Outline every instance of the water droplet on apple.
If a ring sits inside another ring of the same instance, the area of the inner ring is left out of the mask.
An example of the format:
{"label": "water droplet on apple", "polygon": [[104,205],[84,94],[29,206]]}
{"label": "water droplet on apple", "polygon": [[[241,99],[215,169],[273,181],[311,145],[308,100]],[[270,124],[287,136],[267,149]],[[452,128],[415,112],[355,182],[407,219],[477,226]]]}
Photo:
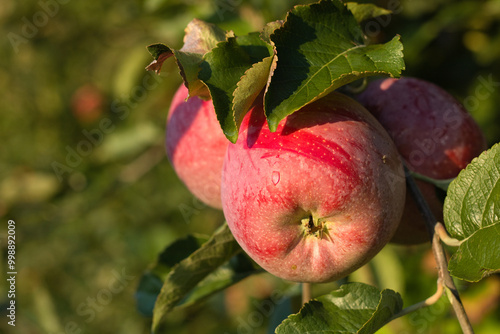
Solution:
{"label": "water droplet on apple", "polygon": [[272,176],[272,181],[274,185],[277,185],[279,183],[280,179],[280,173],[277,171],[273,171]]}

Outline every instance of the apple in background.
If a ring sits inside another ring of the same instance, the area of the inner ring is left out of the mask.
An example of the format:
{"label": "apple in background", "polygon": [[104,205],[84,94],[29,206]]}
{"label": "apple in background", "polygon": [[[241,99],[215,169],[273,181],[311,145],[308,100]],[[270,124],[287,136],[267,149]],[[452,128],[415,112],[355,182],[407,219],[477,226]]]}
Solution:
{"label": "apple in background", "polygon": [[[427,81],[408,77],[397,79],[390,78],[373,81],[368,86],[357,98],[378,120],[392,137],[400,153],[410,170],[435,179],[447,179],[456,177],[461,170],[474,158],[487,148],[485,139],[479,127],[461,104],[453,97],[441,88]],[[429,237],[424,220],[411,195],[407,193],[405,211],[400,226],[394,237],[392,242],[404,244],[416,244],[428,241]],[[438,221],[443,221],[443,204],[437,195],[434,185],[417,180],[420,189]]]}
{"label": "apple in background", "polygon": [[222,177],[221,192],[224,215],[235,238],[248,255],[267,271],[283,279],[300,282],[326,282],[336,280],[349,274],[370,260],[390,240],[398,225],[403,211],[406,188],[401,160],[393,143],[385,130],[359,103],[339,93],[333,93],[308,105],[281,121],[276,132],[269,132],[262,105],[256,105],[244,118],[236,144],[230,144],[225,157]]}
{"label": "apple in background", "polygon": [[73,114],[78,121],[85,124],[92,123],[98,120],[102,115],[104,111],[105,99],[103,92],[96,87],[90,84],[86,84],[78,88],[74,93],[71,98],[71,109]]}
{"label": "apple in background", "polygon": [[188,95],[188,89],[182,84],[174,96],[171,104],[167,121],[166,140],[166,149],[168,157],[173,166],[174,170],[190,191],[195,196],[206,204],[215,208],[221,209],[220,186],[221,174],[224,156],[229,142],[224,135],[217,119],[212,101],[205,101],[197,97],[186,99]]}

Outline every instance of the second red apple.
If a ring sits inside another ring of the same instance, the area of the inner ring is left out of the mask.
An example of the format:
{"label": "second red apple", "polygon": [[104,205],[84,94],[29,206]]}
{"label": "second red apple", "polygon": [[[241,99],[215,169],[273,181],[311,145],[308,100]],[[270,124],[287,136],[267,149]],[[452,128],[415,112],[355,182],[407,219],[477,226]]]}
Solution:
{"label": "second red apple", "polygon": [[175,94],[171,104],[167,122],[166,141],[167,154],[178,176],[184,183],[193,195],[205,203],[215,208],[222,208],[220,196],[220,183],[223,160],[229,142],[223,134],[215,113],[213,104],[211,100],[205,101],[197,97],[193,97],[187,100],[188,90],[183,84]]}
{"label": "second red apple", "polygon": [[[414,78],[407,77],[398,79],[389,78],[373,81],[357,98],[377,119],[384,127],[392,137],[400,153],[410,170],[434,179],[447,179],[456,177],[461,170],[474,158],[487,148],[485,139],[479,127],[465,109],[454,97],[438,86],[429,82]],[[396,243],[409,244],[416,244],[428,241],[429,237],[425,223],[412,197],[408,194],[404,214],[399,228],[392,241]],[[437,195],[434,186],[418,180],[419,187],[438,221],[443,221],[443,204]]]}

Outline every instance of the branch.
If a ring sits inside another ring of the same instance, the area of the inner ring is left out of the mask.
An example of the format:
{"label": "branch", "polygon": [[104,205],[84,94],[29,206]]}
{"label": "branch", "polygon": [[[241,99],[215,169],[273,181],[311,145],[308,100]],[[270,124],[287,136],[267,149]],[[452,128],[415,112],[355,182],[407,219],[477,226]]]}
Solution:
{"label": "branch", "polygon": [[440,241],[439,235],[435,231],[437,221],[420,191],[409,171],[405,165],[406,183],[411,194],[424,217],[428,231],[430,235],[432,246],[432,250],[438,266],[439,276],[447,291],[448,298],[456,315],[464,334],[473,334],[474,332],[464,308],[457,290],[448,270],[448,264],[444,248]]}

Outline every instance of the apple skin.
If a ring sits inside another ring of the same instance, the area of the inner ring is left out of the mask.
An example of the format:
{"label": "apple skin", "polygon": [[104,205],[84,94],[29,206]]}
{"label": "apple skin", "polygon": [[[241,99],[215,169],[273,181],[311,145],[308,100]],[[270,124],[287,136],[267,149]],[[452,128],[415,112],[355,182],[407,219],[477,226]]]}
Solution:
{"label": "apple skin", "polygon": [[[372,81],[357,98],[377,119],[392,137],[402,157],[410,170],[435,179],[448,179],[456,177],[463,168],[488,147],[485,137],[473,119],[456,99],[440,87],[427,81],[409,77],[404,77],[399,79],[389,78]],[[392,242],[402,244],[419,244],[430,240],[424,220],[412,196],[407,193],[405,209],[400,226],[394,236]],[[428,183],[417,180],[418,186],[438,221],[443,221],[443,202],[437,195],[435,187]]]}
{"label": "apple skin", "polygon": [[338,93],[333,93],[308,105],[281,121],[276,132],[270,133],[261,104],[256,106],[244,117],[237,142],[229,145],[224,162],[221,187],[221,192],[224,215],[235,238],[248,255],[268,272],[287,280],[299,282],[326,282],[336,280],[346,276],[370,260],[390,240],[398,225],[403,209],[406,189],[402,164],[392,140],[372,115],[353,99]]}
{"label": "apple skin", "polygon": [[224,157],[229,142],[224,135],[217,119],[212,101],[205,101],[197,97],[192,97],[186,100],[189,90],[182,84],[174,96],[171,104],[167,121],[166,142],[166,149],[167,155],[178,176],[193,195],[206,204],[217,209],[221,209],[220,186],[221,174]]}

